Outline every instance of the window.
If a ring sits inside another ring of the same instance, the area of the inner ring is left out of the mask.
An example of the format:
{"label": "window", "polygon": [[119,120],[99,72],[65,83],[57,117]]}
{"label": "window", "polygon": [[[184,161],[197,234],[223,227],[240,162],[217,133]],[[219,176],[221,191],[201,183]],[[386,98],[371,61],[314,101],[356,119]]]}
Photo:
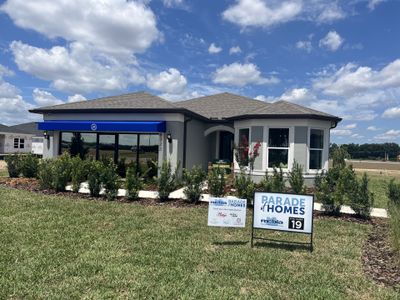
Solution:
{"label": "window", "polygon": [[14,149],[18,149],[19,147],[19,139],[18,138],[14,138]]}
{"label": "window", "polygon": [[275,168],[273,167],[280,168],[278,167],[286,168],[288,167],[289,145],[289,128],[269,128],[268,155],[268,168]]}
{"label": "window", "polygon": [[22,137],[19,142],[19,145],[20,149],[24,149],[25,141]]}
{"label": "window", "polygon": [[236,154],[236,159],[240,167],[241,166],[247,166],[249,163],[249,156],[248,158],[249,152],[249,128],[245,128],[243,129],[239,129],[239,137],[238,150]]}
{"label": "window", "polygon": [[311,129],[310,132],[310,146],[309,165],[309,169],[317,170],[322,168],[322,160],[324,144],[324,134],[323,130],[317,129]]}

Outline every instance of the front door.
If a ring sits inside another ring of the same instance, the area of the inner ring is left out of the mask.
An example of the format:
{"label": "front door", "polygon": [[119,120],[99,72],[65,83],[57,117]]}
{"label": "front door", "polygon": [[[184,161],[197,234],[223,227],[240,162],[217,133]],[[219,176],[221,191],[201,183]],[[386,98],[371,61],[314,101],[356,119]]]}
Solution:
{"label": "front door", "polygon": [[227,131],[222,131],[218,133],[220,134],[219,154],[219,159],[228,160],[226,161],[232,162],[233,156],[233,141],[234,135],[231,133]]}

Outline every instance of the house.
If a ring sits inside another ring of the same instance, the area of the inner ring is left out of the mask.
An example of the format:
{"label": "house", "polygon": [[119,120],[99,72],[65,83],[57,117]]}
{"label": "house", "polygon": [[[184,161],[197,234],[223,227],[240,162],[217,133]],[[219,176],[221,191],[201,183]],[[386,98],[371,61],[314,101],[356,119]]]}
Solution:
{"label": "house", "polygon": [[0,124],[0,155],[4,157],[4,154],[21,153],[30,153],[32,148],[32,134],[19,130],[15,128]]}
{"label": "house", "polygon": [[[234,158],[234,144],[241,157],[246,157],[257,142],[261,143],[260,154],[255,160],[252,175],[256,181],[261,179],[266,170],[271,171],[280,166],[286,171],[290,170],[295,160],[303,166],[306,179],[311,182],[318,170],[328,168],[328,156],[330,136],[330,129],[334,128],[341,119],[335,116],[285,101],[269,103],[229,93],[224,93],[178,102],[171,102],[144,92],[139,92],[122,95],[34,109],[30,112],[43,114],[43,122],[38,123],[38,128],[45,131],[46,138],[43,157],[54,157],[65,151],[74,151],[84,156],[98,159],[106,157],[112,158],[116,161],[123,160],[143,165],[152,159],[160,166],[163,160],[169,160],[174,167],[180,162],[182,167],[189,168],[198,165],[206,168],[209,161],[220,160],[234,161],[234,172],[240,171],[238,163]],[[247,164],[246,159],[240,163]]]}
{"label": "house", "polygon": [[16,125],[10,126],[13,130],[17,130],[17,131],[26,133],[32,135],[31,142],[31,153],[38,155],[43,155],[43,143],[44,139],[43,135],[43,131],[37,129],[37,124],[34,122],[27,122],[29,123],[24,123]]}

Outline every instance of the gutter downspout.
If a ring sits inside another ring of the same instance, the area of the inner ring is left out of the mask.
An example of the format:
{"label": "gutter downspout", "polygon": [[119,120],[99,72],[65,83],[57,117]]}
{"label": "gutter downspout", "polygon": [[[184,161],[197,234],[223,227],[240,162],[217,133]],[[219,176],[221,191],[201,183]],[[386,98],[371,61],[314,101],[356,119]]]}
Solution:
{"label": "gutter downspout", "polygon": [[184,123],[184,135],[183,152],[183,159],[182,168],[185,169],[186,167],[186,159],[187,141],[187,123],[193,120],[191,119],[193,118],[185,118]]}

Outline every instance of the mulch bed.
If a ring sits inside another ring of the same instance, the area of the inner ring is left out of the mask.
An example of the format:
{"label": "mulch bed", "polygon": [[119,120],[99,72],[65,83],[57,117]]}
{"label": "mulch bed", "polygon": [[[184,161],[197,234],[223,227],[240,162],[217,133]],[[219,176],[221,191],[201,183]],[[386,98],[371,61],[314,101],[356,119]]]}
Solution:
{"label": "mulch bed", "polygon": [[364,271],[366,275],[377,282],[382,284],[385,286],[390,286],[400,290],[400,257],[395,255],[395,253],[390,246],[389,225],[387,220],[379,219],[373,219],[373,228],[363,248],[362,258]]}

